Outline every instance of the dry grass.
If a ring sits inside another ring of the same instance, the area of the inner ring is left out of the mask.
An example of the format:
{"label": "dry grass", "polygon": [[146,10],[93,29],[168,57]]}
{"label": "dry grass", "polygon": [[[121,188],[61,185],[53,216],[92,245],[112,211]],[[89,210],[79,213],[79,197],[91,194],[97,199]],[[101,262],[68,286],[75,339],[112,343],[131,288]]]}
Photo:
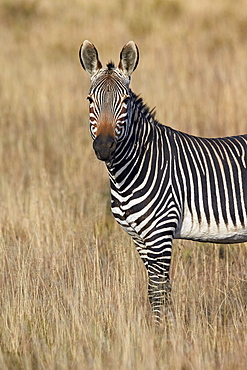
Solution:
{"label": "dry grass", "polygon": [[150,106],[156,105],[159,120],[180,130],[203,136],[218,136],[231,134],[246,133],[247,101],[247,7],[244,1],[220,0],[216,2],[206,0],[185,2],[181,0],[90,1],[72,0],[0,0],[0,29],[1,35],[0,74],[0,298],[0,369],[245,369],[247,361],[247,292],[246,245],[224,246],[205,245],[179,241],[174,244],[172,272],[174,307],[177,325],[168,332],[164,327],[156,334],[151,324],[149,306],[147,302],[147,278],[142,264],[128,236],[122,232],[111,217],[109,209],[109,185],[104,165],[94,158],[89,135],[86,96],[90,79],[81,69],[77,55],[80,43],[86,38],[95,43],[105,64],[112,57],[117,63],[121,47],[132,38],[137,43],[141,52],[140,64],[133,76],[132,86],[135,93],[141,93]]}

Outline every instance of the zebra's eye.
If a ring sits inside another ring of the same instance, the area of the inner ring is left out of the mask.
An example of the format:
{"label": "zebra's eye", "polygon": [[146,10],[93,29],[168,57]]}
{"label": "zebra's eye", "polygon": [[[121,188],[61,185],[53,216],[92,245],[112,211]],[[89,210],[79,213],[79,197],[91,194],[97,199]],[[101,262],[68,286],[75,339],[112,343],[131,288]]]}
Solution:
{"label": "zebra's eye", "polygon": [[127,103],[130,98],[130,96],[129,95],[125,95],[122,97],[122,101],[125,103]]}
{"label": "zebra's eye", "polygon": [[88,95],[87,97],[87,101],[88,99],[90,104],[93,103],[93,99],[92,99],[91,95]]}

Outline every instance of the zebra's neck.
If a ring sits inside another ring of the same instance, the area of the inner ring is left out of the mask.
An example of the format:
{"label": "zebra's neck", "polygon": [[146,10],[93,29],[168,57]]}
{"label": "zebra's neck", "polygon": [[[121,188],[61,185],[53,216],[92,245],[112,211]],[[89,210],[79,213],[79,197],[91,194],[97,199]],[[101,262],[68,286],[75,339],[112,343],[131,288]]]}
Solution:
{"label": "zebra's neck", "polygon": [[[148,167],[152,167],[151,163],[157,159],[154,151],[158,150],[153,143],[155,142],[161,134],[164,140],[166,127],[159,124],[155,119],[155,115],[153,110],[151,110],[144,104],[142,99],[131,92],[131,98],[129,112],[128,111],[129,117],[128,127],[126,127],[127,133],[126,137],[120,142],[118,142],[115,155],[112,161],[107,163],[107,167],[112,186],[116,187],[119,190],[125,190],[126,184],[129,186],[131,180],[137,179],[141,181],[142,177],[139,170],[144,167],[148,171]],[[150,160],[151,154],[152,151],[152,157]],[[144,170],[143,175],[144,177],[145,172]]]}

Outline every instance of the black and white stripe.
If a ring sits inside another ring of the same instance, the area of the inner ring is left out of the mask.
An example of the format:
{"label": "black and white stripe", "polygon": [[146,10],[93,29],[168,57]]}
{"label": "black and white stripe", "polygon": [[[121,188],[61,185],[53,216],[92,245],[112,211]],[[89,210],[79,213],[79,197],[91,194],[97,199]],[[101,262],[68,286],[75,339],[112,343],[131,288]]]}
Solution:
{"label": "black and white stripe", "polygon": [[[131,128],[125,141],[117,146],[114,158],[107,166],[111,181],[112,211],[116,220],[133,238],[148,270],[150,277],[155,274],[155,282],[160,280],[169,283],[169,271],[171,255],[172,238],[181,238],[209,242],[231,243],[247,241],[247,135],[226,138],[210,139],[194,137],[161,125],[154,119],[140,102],[135,95],[131,93],[132,111],[132,120],[129,124]],[[158,296],[159,301],[163,302],[162,298]],[[151,304],[154,299],[150,296]],[[163,293],[165,289],[161,283]],[[157,305],[157,300],[152,305]],[[160,285],[154,284],[156,288]],[[152,295],[154,290],[150,289]]]}
{"label": "black and white stripe", "polygon": [[[122,123],[126,121],[127,107],[127,101],[129,97],[127,88],[123,87],[123,75],[118,73],[118,70],[114,71],[114,79],[112,76],[114,65],[109,63],[106,70],[104,70],[91,78],[91,86],[88,97],[90,110],[89,112],[90,118],[90,130],[92,138],[95,139],[97,135],[97,126],[99,121],[104,113],[111,117],[113,121],[115,121],[115,136],[118,141],[120,141],[122,132],[121,127]],[[129,84],[129,78],[126,78],[125,84]],[[107,106],[107,112],[100,108]]]}

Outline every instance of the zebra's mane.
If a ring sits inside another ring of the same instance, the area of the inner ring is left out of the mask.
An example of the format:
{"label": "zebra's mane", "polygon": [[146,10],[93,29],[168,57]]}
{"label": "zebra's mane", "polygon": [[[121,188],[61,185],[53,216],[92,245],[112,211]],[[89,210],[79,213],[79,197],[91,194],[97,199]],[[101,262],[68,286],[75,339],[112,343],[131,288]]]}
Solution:
{"label": "zebra's mane", "polygon": [[107,67],[109,71],[115,68],[115,65],[113,61],[110,61],[107,65]]}
{"label": "zebra's mane", "polygon": [[139,107],[137,108],[140,109],[143,115],[152,123],[156,125],[161,124],[156,120],[155,115],[156,117],[156,107],[153,107],[152,109],[147,105],[144,103],[142,97],[139,96],[141,95],[137,95],[132,92],[134,100],[135,100],[135,105]]}

